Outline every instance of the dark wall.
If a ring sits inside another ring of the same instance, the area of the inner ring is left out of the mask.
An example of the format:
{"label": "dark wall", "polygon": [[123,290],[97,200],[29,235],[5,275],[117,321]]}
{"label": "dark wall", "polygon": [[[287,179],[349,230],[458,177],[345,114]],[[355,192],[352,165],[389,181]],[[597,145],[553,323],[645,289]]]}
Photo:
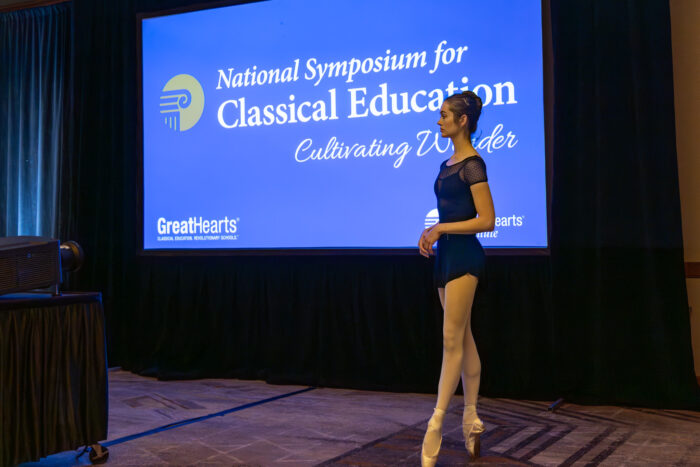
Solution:
{"label": "dark wall", "polygon": [[[569,400],[675,407],[698,405],[698,394],[693,372],[684,277],[675,151],[668,1],[570,2],[551,1],[554,84],[551,257],[489,257],[487,273],[476,298],[473,324],[483,363],[482,395],[545,399],[566,396]],[[192,2],[74,0],[74,69],[73,156],[66,162],[70,194],[62,201],[69,220],[61,236],[79,241],[87,251],[88,264],[69,281],[73,288],[103,291],[107,313],[110,364],[163,378],[222,376],[265,379],[271,382],[436,392],[441,356],[441,312],[436,292],[431,287],[431,262],[419,256],[295,257],[138,257],[137,252],[137,126],[136,13],[187,4]]]}

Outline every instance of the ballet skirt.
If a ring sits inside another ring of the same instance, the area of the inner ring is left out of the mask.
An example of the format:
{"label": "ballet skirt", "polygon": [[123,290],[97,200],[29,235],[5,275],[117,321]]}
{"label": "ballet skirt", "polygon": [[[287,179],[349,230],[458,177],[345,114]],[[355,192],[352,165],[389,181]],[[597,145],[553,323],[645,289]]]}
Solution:
{"label": "ballet skirt", "polygon": [[[459,222],[477,217],[476,209],[470,188],[473,184],[487,181],[486,167],[482,157],[474,155],[452,165],[447,165],[447,160],[442,163],[434,185],[440,223]],[[485,264],[485,253],[475,234],[442,234],[438,240],[434,268],[434,287],[443,288],[451,280],[468,273],[478,277],[483,276]]]}

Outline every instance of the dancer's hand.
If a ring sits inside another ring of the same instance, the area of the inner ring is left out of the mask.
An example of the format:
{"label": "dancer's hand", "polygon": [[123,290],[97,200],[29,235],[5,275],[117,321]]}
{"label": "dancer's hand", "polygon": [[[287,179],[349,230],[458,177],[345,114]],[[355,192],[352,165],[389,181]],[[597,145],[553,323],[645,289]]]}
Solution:
{"label": "dancer's hand", "polygon": [[433,244],[436,242],[440,235],[440,234],[437,222],[436,224],[428,228],[423,231],[419,240],[418,244],[421,255],[427,258],[432,254],[434,254],[433,248]]}
{"label": "dancer's hand", "polygon": [[442,227],[440,223],[436,223],[428,229],[426,229],[426,234],[424,238],[426,245],[426,249],[431,255],[434,254],[433,246],[437,241],[443,232],[441,231]]}
{"label": "dancer's hand", "polygon": [[425,257],[428,258],[430,254],[424,245],[425,245],[425,238],[427,233],[429,229],[425,229],[422,233],[419,239],[418,245],[420,254]]}

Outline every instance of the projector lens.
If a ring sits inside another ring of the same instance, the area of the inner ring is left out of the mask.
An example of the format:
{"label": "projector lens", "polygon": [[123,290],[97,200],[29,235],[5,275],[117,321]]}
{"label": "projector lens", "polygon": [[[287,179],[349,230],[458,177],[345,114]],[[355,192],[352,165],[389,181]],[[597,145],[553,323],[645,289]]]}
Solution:
{"label": "projector lens", "polygon": [[68,272],[73,272],[79,270],[83,263],[84,257],[83,251],[79,244],[73,241],[67,241],[60,244],[61,268],[62,270]]}

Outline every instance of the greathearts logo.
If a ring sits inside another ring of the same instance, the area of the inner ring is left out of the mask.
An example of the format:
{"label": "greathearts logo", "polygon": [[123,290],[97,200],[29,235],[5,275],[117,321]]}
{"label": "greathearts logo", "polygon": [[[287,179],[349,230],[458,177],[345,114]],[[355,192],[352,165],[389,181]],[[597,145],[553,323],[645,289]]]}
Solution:
{"label": "greathearts logo", "polygon": [[425,218],[424,225],[426,229],[431,227],[439,222],[439,214],[438,209],[432,209],[432,210],[428,212]]}
{"label": "greathearts logo", "polygon": [[175,131],[185,131],[193,127],[198,121],[202,114],[204,106],[204,95],[202,87],[198,81],[192,76],[187,74],[179,74],[170,79],[163,88],[160,98],[160,112],[164,117],[164,121],[167,126]]}

